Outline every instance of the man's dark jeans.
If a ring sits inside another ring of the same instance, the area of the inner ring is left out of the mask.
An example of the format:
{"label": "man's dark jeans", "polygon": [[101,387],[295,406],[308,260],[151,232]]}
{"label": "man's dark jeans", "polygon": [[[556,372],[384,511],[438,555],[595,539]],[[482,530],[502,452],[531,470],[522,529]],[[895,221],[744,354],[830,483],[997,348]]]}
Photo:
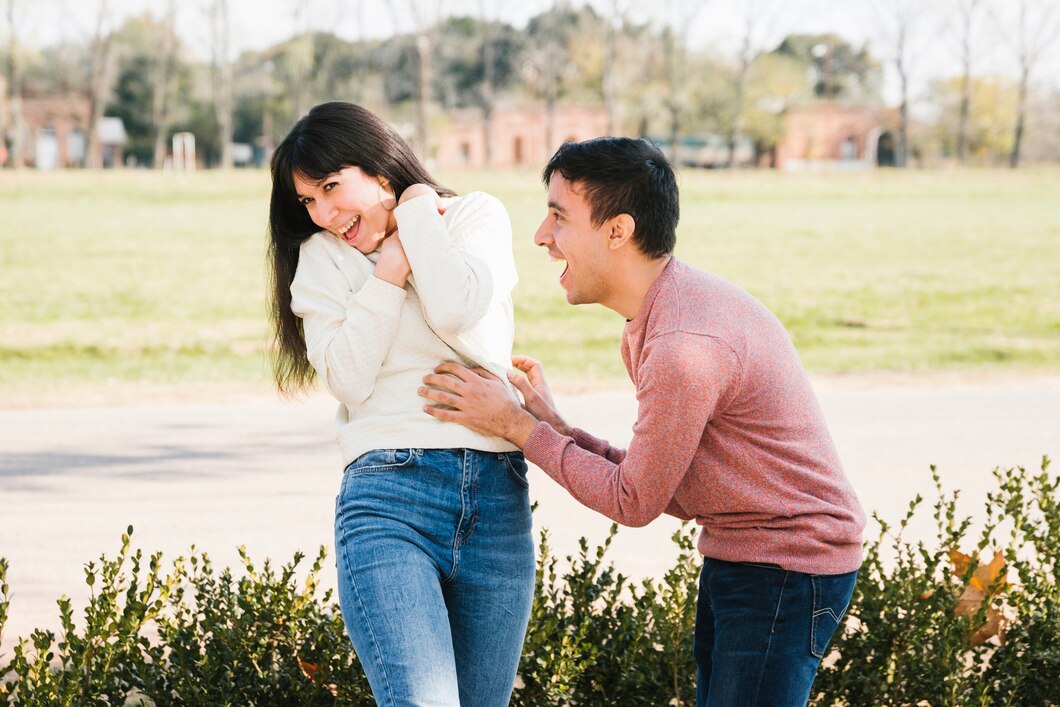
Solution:
{"label": "man's dark jeans", "polygon": [[806,705],[819,663],[847,608],[854,588],[857,572],[838,575],[814,575],[784,570],[776,566],[725,562],[705,557],[700,579],[694,649],[697,666],[697,707],[724,707],[760,705],[781,706]]}

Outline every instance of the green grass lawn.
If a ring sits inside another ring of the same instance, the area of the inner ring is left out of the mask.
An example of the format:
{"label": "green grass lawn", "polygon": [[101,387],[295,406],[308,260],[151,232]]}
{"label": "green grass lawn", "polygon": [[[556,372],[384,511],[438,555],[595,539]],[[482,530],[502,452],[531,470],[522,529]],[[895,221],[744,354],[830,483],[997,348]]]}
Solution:
{"label": "green grass lawn", "polygon": [[[982,369],[1058,371],[1060,364],[1060,169],[1018,171],[882,172],[846,175],[683,172],[678,256],[736,282],[761,299],[788,327],[808,369],[819,372],[922,371]],[[1,172],[0,177],[0,403],[22,404],[121,389],[259,389],[267,386],[264,254],[269,175],[263,171],[209,172],[181,175],[146,172]],[[440,175],[459,192],[485,188],[503,200],[511,209],[521,281],[516,291],[517,350],[542,359],[561,384],[611,380],[625,376],[618,352],[622,318],[598,306],[569,308],[557,281],[561,269],[531,244],[531,236],[544,212],[545,192],[535,172],[475,172]]]}

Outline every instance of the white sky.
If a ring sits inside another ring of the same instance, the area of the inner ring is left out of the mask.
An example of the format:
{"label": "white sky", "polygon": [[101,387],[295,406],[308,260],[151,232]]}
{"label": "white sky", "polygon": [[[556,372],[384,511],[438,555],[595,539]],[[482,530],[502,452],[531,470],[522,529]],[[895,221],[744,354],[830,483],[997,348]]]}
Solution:
{"label": "white sky", "polygon": [[[617,0],[635,20],[660,22],[673,7],[702,6],[689,28],[689,44],[696,48],[711,47],[732,55],[738,47],[747,7],[777,7],[770,22],[758,33],[759,48],[773,48],[786,34],[835,32],[857,46],[868,40],[874,58],[887,59],[885,34],[886,16],[872,8],[912,1],[925,10],[912,75],[912,96],[923,94],[930,79],[958,73],[956,43],[946,26],[954,0]],[[439,0],[229,0],[233,53],[264,49],[306,29],[329,30],[348,40],[387,36],[396,30],[407,31],[413,27],[409,7],[425,12],[438,6]],[[21,43],[37,46],[84,40],[92,35],[100,2],[106,1],[116,25],[130,15],[146,12],[159,16],[167,0],[5,0],[16,4],[16,14],[24,28]],[[551,0],[440,0],[447,14],[488,14],[519,27],[551,4]],[[981,30],[973,72],[1015,75],[1013,52],[997,35],[986,31],[995,20],[987,20]],[[178,0],[178,34],[195,55],[206,57],[209,51],[204,9],[209,0]],[[1037,85],[1060,86],[1060,38],[1056,39],[1033,79]],[[888,61],[883,89],[887,101],[896,103],[899,82]],[[602,13],[608,12],[614,0],[573,0],[573,5],[592,4]],[[1015,0],[992,0],[996,13],[1012,15]],[[1055,4],[1060,15],[1060,0],[1038,0]],[[6,42],[6,22],[0,34]]]}

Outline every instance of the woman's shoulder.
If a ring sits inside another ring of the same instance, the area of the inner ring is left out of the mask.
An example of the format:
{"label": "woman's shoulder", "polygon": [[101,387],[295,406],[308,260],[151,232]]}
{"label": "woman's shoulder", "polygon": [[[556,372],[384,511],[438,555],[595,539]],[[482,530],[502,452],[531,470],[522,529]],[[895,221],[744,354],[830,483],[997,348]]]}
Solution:
{"label": "woman's shoulder", "polygon": [[311,235],[302,242],[299,248],[299,255],[298,272],[307,272],[329,265],[337,267],[347,254],[343,252],[345,244],[341,243],[331,234],[326,231],[322,230]]}
{"label": "woman's shoulder", "polygon": [[453,198],[447,209],[447,213],[461,220],[471,220],[497,218],[508,218],[507,211],[502,202],[491,194],[481,191],[475,191]]}
{"label": "woman's shoulder", "polygon": [[306,238],[300,245],[300,257],[331,255],[340,245],[334,236],[333,236],[325,230],[320,230]]}

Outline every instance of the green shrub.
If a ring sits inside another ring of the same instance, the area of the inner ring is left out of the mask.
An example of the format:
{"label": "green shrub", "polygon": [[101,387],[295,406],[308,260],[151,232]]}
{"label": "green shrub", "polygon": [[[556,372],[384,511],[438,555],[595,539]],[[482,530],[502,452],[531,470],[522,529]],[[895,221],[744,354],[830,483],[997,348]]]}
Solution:
{"label": "green shrub", "polygon": [[[1047,457],[1036,475],[1021,468],[993,470],[998,488],[988,495],[981,530],[964,556],[971,517],[957,518],[958,491],[946,496],[933,466],[932,473],[939,497],[933,507],[937,531],[935,547],[906,541],[901,534],[924,504],[918,495],[896,528],[876,516],[880,535],[869,544],[848,615],[846,630],[833,638],[831,655],[827,657],[814,685],[815,703],[859,705],[1060,705],[1060,583],[1056,580],[1060,553],[1060,511],[1057,496],[1060,479],[1050,477]],[[997,557],[993,567],[979,564],[980,558]],[[1001,620],[997,630],[987,622],[992,617]]]}
{"label": "green shrub", "polygon": [[[349,645],[331,591],[319,592],[324,548],[301,578],[301,553],[277,570],[266,560],[259,570],[241,548],[242,572],[216,571],[207,555],[193,550],[163,573],[160,556],[131,551],[130,527],[116,557],[85,565],[91,596],[76,626],[70,600],[59,598],[61,634],[38,630],[16,644],[10,659],[0,658],[0,703],[11,705],[372,705],[368,683]],[[896,527],[878,518],[880,535],[869,544],[844,631],[837,634],[814,687],[814,704],[1060,705],[1060,594],[1056,569],[1060,554],[1060,481],[1049,476],[1045,459],[1040,473],[1030,475],[1022,468],[995,471],[998,488],[989,494],[981,531],[968,548],[971,519],[956,516],[957,493],[945,495],[933,468],[938,497],[933,509],[938,530],[934,546],[904,541],[902,533],[924,504],[918,496]],[[699,559],[694,548],[694,528],[686,525],[673,536],[678,560],[659,582],[632,583],[605,560],[617,528],[592,552],[583,538],[579,553],[561,566],[542,532],[537,573],[537,593],[512,704],[521,707],[597,705],[694,705],[695,671],[691,649]],[[0,559],[0,638],[10,605],[6,560]]]}

